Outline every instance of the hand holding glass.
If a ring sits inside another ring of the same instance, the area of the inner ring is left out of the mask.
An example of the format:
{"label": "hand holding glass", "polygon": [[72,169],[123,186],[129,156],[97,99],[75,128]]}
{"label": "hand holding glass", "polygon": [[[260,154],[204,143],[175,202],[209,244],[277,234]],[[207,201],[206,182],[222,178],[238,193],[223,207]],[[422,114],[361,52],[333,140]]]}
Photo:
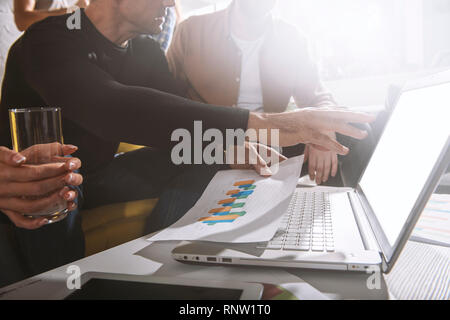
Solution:
{"label": "hand holding glass", "polygon": [[[12,143],[14,150],[26,157],[26,165],[35,166],[59,163],[64,167],[63,137],[61,123],[61,110],[58,108],[28,108],[24,109],[9,109]],[[60,221],[66,217],[68,212],[67,201],[59,196],[58,199],[45,209],[34,212],[28,213],[26,215],[33,218],[38,217],[44,217],[50,222]],[[33,196],[21,197],[32,200],[48,197],[59,190],[53,190],[46,194]]]}

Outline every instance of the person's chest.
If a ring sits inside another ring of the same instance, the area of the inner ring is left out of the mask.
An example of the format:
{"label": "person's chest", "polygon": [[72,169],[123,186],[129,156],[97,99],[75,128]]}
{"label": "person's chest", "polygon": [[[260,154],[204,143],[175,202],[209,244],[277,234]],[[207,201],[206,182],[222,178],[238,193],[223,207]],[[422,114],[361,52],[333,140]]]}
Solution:
{"label": "person's chest", "polygon": [[158,80],[157,66],[149,54],[148,59],[144,60],[141,58],[142,54],[138,54],[131,44],[126,50],[116,52],[96,47],[88,54],[88,58],[111,77],[115,81],[128,86],[154,87]]}
{"label": "person's chest", "polygon": [[[263,98],[263,106],[270,108],[276,105],[279,110],[284,111],[294,90],[295,76],[295,62],[290,59],[284,59],[288,56],[283,54],[282,48],[277,48],[275,43],[269,39],[263,43],[249,54],[237,45],[230,36],[226,39],[212,37],[207,41],[201,41],[197,43],[190,43],[188,51],[184,58],[184,70],[192,92],[200,95],[201,99],[208,103],[227,106],[233,106],[237,105],[241,92],[242,81],[250,80],[254,86],[257,82]],[[256,69],[258,73],[252,73]]]}

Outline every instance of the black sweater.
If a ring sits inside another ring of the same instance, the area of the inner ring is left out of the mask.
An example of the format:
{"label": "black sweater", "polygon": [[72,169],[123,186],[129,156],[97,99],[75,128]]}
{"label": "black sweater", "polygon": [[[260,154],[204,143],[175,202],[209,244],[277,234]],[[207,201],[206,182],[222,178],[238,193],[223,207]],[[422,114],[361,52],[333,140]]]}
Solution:
{"label": "black sweater", "polygon": [[14,107],[36,107],[47,106],[62,108],[64,138],[66,143],[77,145],[79,149],[77,156],[83,160],[83,172],[88,173],[111,161],[120,142],[125,142],[167,149],[174,144],[169,140],[174,129],[184,128],[190,131],[193,137],[194,120],[202,120],[203,130],[214,128],[220,129],[225,137],[225,129],[246,129],[249,113],[245,110],[226,107],[212,106],[192,101],[176,96],[177,86],[169,71],[165,57],[158,44],[147,37],[139,37],[130,41],[127,48],[120,47],[111,42],[100,33],[82,11],[81,30],[69,30],[66,26],[67,15],[48,18],[32,26],[10,49],[2,89],[2,95],[0,103],[0,145],[10,146],[10,139],[8,109]]}

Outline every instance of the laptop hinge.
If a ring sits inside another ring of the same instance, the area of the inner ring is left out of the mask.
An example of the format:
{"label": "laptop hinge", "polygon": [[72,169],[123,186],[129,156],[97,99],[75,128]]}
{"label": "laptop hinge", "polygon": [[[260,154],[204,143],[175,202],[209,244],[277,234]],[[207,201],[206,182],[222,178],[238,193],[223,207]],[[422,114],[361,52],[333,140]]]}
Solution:
{"label": "laptop hinge", "polygon": [[362,240],[366,250],[375,250],[379,252],[383,260],[382,250],[379,246],[375,236],[366,215],[365,211],[363,207],[356,191],[354,190],[347,193],[349,198],[352,209]]}

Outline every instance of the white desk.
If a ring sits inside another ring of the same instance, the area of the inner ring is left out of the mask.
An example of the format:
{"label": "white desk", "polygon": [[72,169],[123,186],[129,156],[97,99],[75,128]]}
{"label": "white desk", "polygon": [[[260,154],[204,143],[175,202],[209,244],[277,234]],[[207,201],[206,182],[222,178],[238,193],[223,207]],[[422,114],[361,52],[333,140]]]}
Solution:
{"label": "white desk", "polygon": [[234,274],[247,275],[243,278],[252,281],[258,280],[275,283],[300,282],[302,278],[320,291],[332,298],[343,299],[387,299],[389,296],[386,289],[386,283],[382,281],[381,290],[368,290],[365,283],[370,275],[366,274],[307,270],[291,269],[226,266],[204,266],[181,263],[172,259],[170,255],[171,250],[179,242],[159,243],[149,243],[145,239],[149,237],[143,237],[138,239],[86,258],[1,289],[0,290],[0,299],[57,299],[64,296],[68,291],[66,283],[69,276],[66,272],[69,265],[76,265],[80,267],[82,273],[94,271],[99,272],[165,276],[191,278],[207,277],[213,279],[219,276],[233,279]]}
{"label": "white desk", "polygon": [[[226,266],[203,266],[180,263],[171,259],[170,252],[177,242],[151,244],[144,239],[148,237],[143,237],[70,264],[79,266],[82,273],[91,271],[143,275],[151,275],[192,278],[196,278],[200,275],[213,278],[217,276],[233,278],[233,274],[239,273],[251,275],[254,279],[259,277],[265,281],[269,280],[275,283],[290,282],[298,282],[302,279],[330,297],[338,299],[385,299],[389,298],[387,283],[398,293],[403,293],[402,284],[397,282],[408,276],[396,271],[414,269],[414,256],[421,260],[420,252],[421,248],[442,250],[442,248],[416,243],[409,243],[404,252],[405,260],[401,257],[391,274],[381,281],[381,289],[368,290],[366,283],[370,275],[363,273],[340,272],[292,269],[262,268]],[[64,296],[67,292],[66,282],[68,277],[67,270],[67,265],[1,289],[0,290],[0,299],[56,299]],[[447,264],[443,274],[441,273],[439,281],[440,285],[433,285],[448,295],[448,283],[449,279],[448,260],[449,251],[443,248],[442,254],[447,255]],[[394,294],[394,298],[409,298],[404,296],[398,296]],[[432,282],[427,286],[433,286]],[[424,263],[423,259],[418,262]]]}
{"label": "white desk", "polygon": [[139,275],[151,275],[203,279],[232,279],[236,281],[245,281],[262,282],[275,284],[290,283],[308,283],[331,299],[439,299],[450,300],[450,248],[412,242],[408,242],[391,273],[382,277],[380,289],[368,290],[367,281],[371,275],[365,273],[293,269],[228,266],[214,266],[194,265],[177,262],[171,258],[171,251],[180,242],[149,243],[146,239],[150,236],[145,236],[100,253],[25,280],[4,288],[0,288],[0,299],[57,299],[65,296],[68,292],[66,283],[69,276],[66,272],[68,266],[75,265],[79,267],[82,273],[89,272],[119,273]]}

